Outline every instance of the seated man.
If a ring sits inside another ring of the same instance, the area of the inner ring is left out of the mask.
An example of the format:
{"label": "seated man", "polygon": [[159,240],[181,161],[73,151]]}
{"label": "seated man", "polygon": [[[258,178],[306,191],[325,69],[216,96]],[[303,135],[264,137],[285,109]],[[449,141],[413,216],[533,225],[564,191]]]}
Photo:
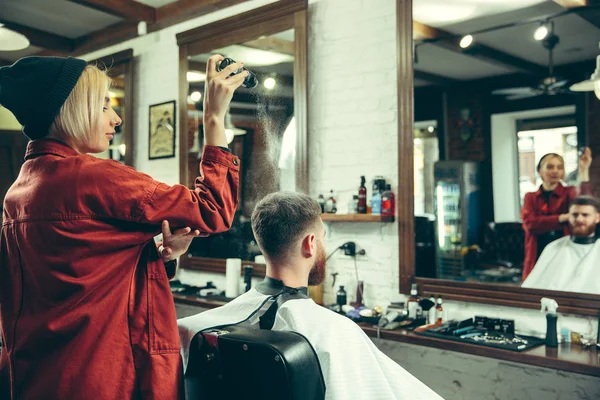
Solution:
{"label": "seated man", "polygon": [[[222,307],[207,311],[178,321],[184,362],[187,367],[190,341],[198,331],[217,325],[234,323],[243,320],[259,307],[267,297],[280,292],[284,286],[298,289],[305,294],[307,285],[316,285],[324,281],[326,257],[324,243],[325,230],[321,220],[319,203],[305,195],[289,192],[279,192],[268,195],[257,204],[252,216],[252,229],[266,260],[266,279],[256,287]],[[361,328],[349,319],[318,305],[308,298],[287,300],[278,310],[272,329],[298,332],[307,338],[316,351],[324,376],[327,399],[378,400],[403,399],[420,400],[442,398],[377,349]]]}
{"label": "seated man", "polygon": [[597,241],[596,228],[600,221],[600,203],[595,198],[588,196],[581,196],[574,199],[569,210],[569,218],[570,236],[566,236],[552,242],[545,248],[531,273],[523,283],[521,287],[574,292],[600,294],[600,280],[598,276],[598,265],[600,258],[600,241]]}

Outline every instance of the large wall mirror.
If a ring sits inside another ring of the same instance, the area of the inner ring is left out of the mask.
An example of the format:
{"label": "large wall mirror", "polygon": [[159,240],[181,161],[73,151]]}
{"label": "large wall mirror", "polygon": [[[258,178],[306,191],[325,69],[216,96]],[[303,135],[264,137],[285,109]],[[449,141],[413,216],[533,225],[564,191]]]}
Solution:
{"label": "large wall mirror", "polygon": [[223,272],[226,258],[241,258],[246,265],[254,265],[258,276],[265,268],[255,262],[255,258],[261,254],[254,240],[250,224],[250,217],[256,202],[269,193],[280,190],[307,192],[306,71],[306,1],[283,1],[177,35],[180,51],[180,105],[181,138],[180,147],[180,175],[182,183],[191,188],[198,173],[198,166],[204,144],[202,118],[206,61],[213,53],[244,62],[244,66],[256,74],[258,86],[252,89],[240,88],[235,93],[225,120],[229,148],[241,159],[239,203],[233,226],[228,232],[194,240],[186,256],[182,258],[182,267],[207,271]]}
{"label": "large wall mirror", "polygon": [[[541,218],[548,215],[568,213],[569,206],[554,213],[553,208],[566,198],[542,185],[542,178],[560,181],[560,185],[585,193],[585,160],[581,160],[583,149],[590,146],[592,155],[588,186],[596,199],[600,194],[600,134],[594,124],[600,114],[600,102],[592,92],[581,93],[569,90],[573,84],[588,79],[595,69],[600,37],[600,20],[597,6],[569,8],[574,2],[539,0],[506,3],[430,1],[398,1],[398,25],[412,25],[412,29],[398,27],[399,49],[408,50],[408,55],[399,54],[400,93],[404,81],[413,80],[414,95],[413,125],[400,130],[400,155],[411,155],[412,165],[400,162],[400,181],[410,178],[414,183],[411,189],[414,237],[401,223],[408,224],[409,214],[400,220],[401,248],[412,254],[401,256],[401,291],[406,293],[410,283],[417,282],[423,292],[442,294],[451,299],[468,300],[501,305],[536,308],[542,296],[556,298],[563,311],[595,316],[600,305],[600,291],[589,280],[599,280],[590,270],[593,260],[575,256],[567,261],[566,252],[581,250],[557,250],[554,258],[563,259],[562,266],[549,259],[535,263],[535,268],[544,269],[544,277],[532,286],[525,256],[526,235],[531,235],[538,248],[533,257],[538,260],[542,247],[569,234],[569,221],[542,228]],[[521,214],[526,194],[530,193],[541,217],[524,227]],[[549,157],[539,173],[537,167],[541,157],[554,152],[562,157]],[[576,285],[567,283],[582,272],[590,275]],[[553,274],[560,274],[566,286],[551,284]],[[400,107],[400,118],[410,118],[410,111]],[[407,48],[411,35],[413,52]]]}
{"label": "large wall mirror", "polygon": [[134,113],[133,84],[134,80],[133,73],[133,49],[128,49],[89,62],[107,71],[108,75],[112,78],[112,84],[109,93],[111,104],[113,108],[122,120],[122,124],[115,129],[116,133],[109,146],[106,151],[95,156],[106,159],[112,159],[130,166],[134,166],[134,155],[133,124],[135,120],[133,113]]}

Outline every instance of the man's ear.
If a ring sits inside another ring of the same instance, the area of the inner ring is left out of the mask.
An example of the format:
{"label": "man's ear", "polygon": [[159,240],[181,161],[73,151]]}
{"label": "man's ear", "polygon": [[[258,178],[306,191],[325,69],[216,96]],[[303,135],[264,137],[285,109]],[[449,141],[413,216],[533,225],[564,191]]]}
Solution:
{"label": "man's ear", "polygon": [[596,214],[595,223],[598,224],[600,223],[600,213],[597,212]]}
{"label": "man's ear", "polygon": [[302,239],[301,247],[302,254],[305,258],[309,258],[313,256],[316,252],[316,238],[314,234],[310,234],[306,236]]}

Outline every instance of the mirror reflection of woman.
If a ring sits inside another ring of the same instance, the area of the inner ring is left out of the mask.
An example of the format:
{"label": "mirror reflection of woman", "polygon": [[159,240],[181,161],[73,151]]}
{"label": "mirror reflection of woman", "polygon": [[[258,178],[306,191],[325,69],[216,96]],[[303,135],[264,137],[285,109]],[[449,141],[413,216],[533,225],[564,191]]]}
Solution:
{"label": "mirror reflection of woman", "polygon": [[565,178],[564,161],[560,154],[550,153],[543,156],[538,163],[537,170],[542,180],[542,184],[538,190],[525,195],[521,216],[525,233],[525,256],[523,268],[523,281],[528,276],[546,245],[568,233],[568,209],[571,201],[579,194],[592,194],[589,182],[589,170],[592,160],[591,150],[587,146],[579,159],[579,188],[572,186],[565,186],[560,182]]}

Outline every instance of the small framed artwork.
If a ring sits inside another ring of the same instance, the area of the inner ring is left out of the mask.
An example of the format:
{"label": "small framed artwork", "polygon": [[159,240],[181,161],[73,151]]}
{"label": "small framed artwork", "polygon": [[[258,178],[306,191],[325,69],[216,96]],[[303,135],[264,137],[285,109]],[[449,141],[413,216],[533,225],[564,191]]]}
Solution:
{"label": "small framed artwork", "polygon": [[149,106],[149,160],[175,157],[176,123],[176,118],[175,114],[176,108],[176,100]]}

